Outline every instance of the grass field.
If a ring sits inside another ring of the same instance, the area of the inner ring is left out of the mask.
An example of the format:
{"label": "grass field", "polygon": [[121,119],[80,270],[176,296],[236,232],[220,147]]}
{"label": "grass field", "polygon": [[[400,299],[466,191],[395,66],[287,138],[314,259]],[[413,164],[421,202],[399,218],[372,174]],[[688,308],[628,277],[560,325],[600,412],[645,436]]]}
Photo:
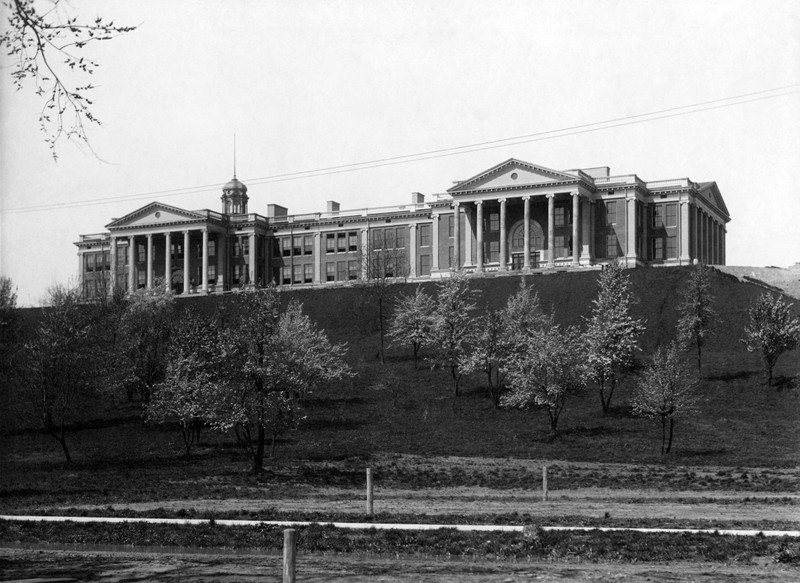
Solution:
{"label": "grass field", "polygon": [[[189,460],[183,457],[179,432],[171,428],[142,425],[137,404],[106,402],[82,413],[68,438],[76,463],[64,464],[59,446],[50,437],[19,426],[0,435],[0,513],[147,515],[329,520],[363,519],[364,469],[372,466],[376,477],[376,518],[383,521],[492,522],[523,524],[571,524],[772,528],[800,527],[800,399],[798,350],[783,356],[776,369],[777,386],[765,387],[758,356],[746,352],[740,341],[748,304],[764,290],[716,272],[712,282],[719,317],[704,356],[699,413],[676,423],[673,454],[660,455],[660,427],[630,414],[630,399],[635,376],[622,383],[615,394],[611,416],[603,417],[595,388],[569,402],[556,439],[551,438],[545,413],[495,409],[480,376],[465,379],[463,394],[454,398],[448,377],[422,364],[415,370],[409,347],[390,347],[385,366],[376,357],[378,342],[373,308],[358,289],[296,290],[286,295],[303,301],[307,312],[338,342],[348,342],[348,360],[357,376],[311,396],[302,428],[279,439],[275,456],[261,475],[251,475],[247,456],[231,436],[206,432]],[[643,269],[630,272],[638,302],[634,315],[648,320],[641,359],[644,363],[655,347],[673,339],[679,288],[687,276],[686,269]],[[564,324],[580,324],[596,292],[595,271],[530,277],[544,304]],[[475,280],[480,306],[501,306],[520,283],[516,276]],[[551,499],[542,503],[538,494],[542,465],[548,464]],[[182,300],[182,304],[210,310],[219,298]],[[723,563],[737,555],[738,543],[717,555]],[[24,540],[7,529],[0,534],[1,541]],[[764,553],[759,551],[741,553],[741,565]],[[397,286],[393,294],[411,292],[412,286]],[[714,562],[713,554],[688,559]],[[633,556],[607,560],[646,560]],[[598,552],[589,544],[586,557]]]}

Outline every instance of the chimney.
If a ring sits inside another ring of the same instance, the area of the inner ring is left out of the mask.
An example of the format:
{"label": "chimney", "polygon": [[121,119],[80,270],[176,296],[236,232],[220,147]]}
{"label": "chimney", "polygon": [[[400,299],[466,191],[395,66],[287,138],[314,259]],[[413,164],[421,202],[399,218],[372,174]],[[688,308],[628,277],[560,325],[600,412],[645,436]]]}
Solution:
{"label": "chimney", "polygon": [[421,193],[417,192],[412,192],[412,204],[424,204],[425,200],[425,195]]}
{"label": "chimney", "polygon": [[288,209],[282,206],[274,204],[267,204],[267,218],[285,218],[288,214]]}
{"label": "chimney", "polygon": [[327,212],[330,213],[338,213],[340,209],[340,205],[338,202],[332,201],[327,201]]}

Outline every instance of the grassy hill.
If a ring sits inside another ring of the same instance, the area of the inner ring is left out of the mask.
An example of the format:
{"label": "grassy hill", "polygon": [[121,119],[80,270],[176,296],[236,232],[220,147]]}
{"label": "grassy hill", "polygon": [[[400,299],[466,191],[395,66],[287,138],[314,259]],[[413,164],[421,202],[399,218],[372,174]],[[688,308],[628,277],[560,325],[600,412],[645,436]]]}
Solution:
{"label": "grassy hill", "polygon": [[[385,366],[377,358],[379,343],[375,306],[368,296],[355,287],[291,290],[284,297],[301,301],[312,318],[329,333],[332,340],[349,344],[348,359],[356,377],[323,389],[308,400],[307,417],[300,430],[284,437],[278,444],[277,454],[281,459],[331,460],[368,457],[377,454],[509,457],[609,462],[661,462],[659,425],[631,416],[629,403],[635,377],[624,381],[614,396],[612,415],[603,418],[597,390],[590,387],[584,394],[570,401],[559,425],[561,436],[551,440],[545,412],[494,409],[480,375],[464,379],[462,396],[454,397],[447,374],[422,364],[415,370],[408,346],[390,346]],[[797,430],[800,417],[800,402],[795,377],[798,373],[798,350],[783,356],[776,369],[777,387],[765,387],[758,355],[748,353],[740,341],[748,306],[764,289],[716,271],[711,282],[719,318],[705,352],[700,410],[694,417],[677,420],[671,463],[737,466],[800,466],[800,441]],[[136,410],[120,404],[115,422],[90,424],[108,427],[81,431],[73,439],[75,457],[146,457],[155,451],[160,456],[179,456],[178,436],[164,428],[144,427],[136,421]],[[637,302],[633,315],[647,320],[647,331],[641,341],[643,364],[656,346],[670,341],[674,336],[679,290],[687,278],[688,268],[629,270]],[[560,323],[581,325],[597,290],[597,271],[527,276],[547,309],[552,309]],[[479,291],[478,308],[501,307],[520,284],[520,276],[474,278],[472,285]],[[180,299],[180,305],[211,311],[224,297]],[[12,438],[11,449],[23,457],[35,438],[29,434]],[[41,441],[34,447],[39,456],[51,447],[54,461],[60,453],[47,436],[35,436]],[[392,286],[391,297],[414,291],[414,284]],[[224,447],[232,444],[229,437],[208,437],[207,444]],[[111,435],[126,435],[117,448]],[[435,282],[420,284],[434,294]]]}

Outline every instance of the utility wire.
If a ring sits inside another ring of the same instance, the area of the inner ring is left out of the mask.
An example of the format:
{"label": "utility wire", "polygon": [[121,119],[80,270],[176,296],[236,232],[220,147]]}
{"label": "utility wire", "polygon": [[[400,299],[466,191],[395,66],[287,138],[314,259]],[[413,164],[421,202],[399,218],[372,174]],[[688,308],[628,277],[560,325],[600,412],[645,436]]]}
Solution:
{"label": "utility wire", "polygon": [[[639,124],[718,109],[800,93],[800,83],[676,107],[551,130],[471,144],[367,161],[248,179],[243,181],[250,184],[265,184],[311,178],[409,163],[519,145],[529,143],[600,131],[613,128]],[[219,183],[214,184],[155,191],[126,195],[4,209],[3,213],[15,213],[68,208],[146,198],[155,196],[168,197],[213,191],[220,189]]]}

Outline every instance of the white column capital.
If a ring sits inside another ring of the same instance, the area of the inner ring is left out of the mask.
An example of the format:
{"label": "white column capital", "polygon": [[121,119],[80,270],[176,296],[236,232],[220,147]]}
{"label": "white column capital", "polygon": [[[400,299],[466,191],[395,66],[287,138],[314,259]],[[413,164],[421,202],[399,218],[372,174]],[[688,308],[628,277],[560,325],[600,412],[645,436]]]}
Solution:
{"label": "white column capital", "polygon": [[548,193],[547,195],[546,193],[546,198],[551,199],[552,199],[556,196],[555,195],[554,193]]}
{"label": "white column capital", "polygon": [[481,206],[485,203],[484,202],[483,200],[478,200],[476,201],[475,202],[476,206]]}
{"label": "white column capital", "polygon": [[530,200],[531,198],[531,196],[529,195],[525,195],[521,197],[521,201],[522,200],[526,202]]}
{"label": "white column capital", "polygon": [[507,202],[507,198],[503,197],[505,198],[499,198],[498,201],[501,204],[505,204]]}

